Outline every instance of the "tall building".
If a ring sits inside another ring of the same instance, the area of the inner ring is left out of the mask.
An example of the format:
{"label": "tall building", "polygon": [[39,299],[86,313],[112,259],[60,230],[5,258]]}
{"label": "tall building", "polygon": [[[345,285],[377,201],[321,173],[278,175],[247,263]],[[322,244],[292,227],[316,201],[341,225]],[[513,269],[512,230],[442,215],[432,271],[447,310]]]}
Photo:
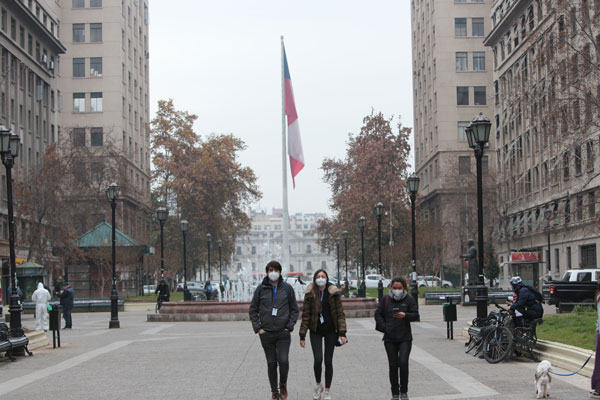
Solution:
{"label": "tall building", "polygon": [[[149,101],[148,0],[60,0],[61,13],[60,28],[63,42],[68,50],[61,59],[60,80],[59,84],[64,104],[61,115],[62,130],[69,135],[63,135],[64,140],[72,140],[74,146],[87,146],[93,148],[111,146],[121,154],[124,165],[124,173],[119,182],[121,189],[118,222],[119,229],[139,242],[144,242],[149,232],[150,199]],[[99,221],[88,221],[80,227],[82,233],[96,225]]]}
{"label": "tall building", "polygon": [[[234,273],[244,268],[250,268],[255,272],[263,273],[267,263],[272,260],[282,260],[283,231],[283,210],[274,209],[272,213],[252,212],[252,226],[248,233],[237,238],[235,251],[232,265],[236,266],[236,271],[230,271]],[[318,235],[315,230],[319,219],[325,218],[325,214],[316,213],[310,214],[297,213],[290,216],[289,246],[290,262],[290,271],[299,272],[310,274],[319,269],[326,269],[331,276],[335,277],[337,273],[337,261],[336,254],[328,253],[320,247],[317,241]]]}
{"label": "tall building", "polygon": [[600,167],[596,155],[600,150],[597,101],[599,78],[597,67],[600,60],[594,41],[600,40],[600,2],[585,1],[495,0],[491,12],[493,26],[485,41],[494,53],[494,72],[496,135],[498,150],[498,197],[501,208],[499,255],[504,279],[517,274],[535,284],[547,276],[557,280],[568,268],[597,268],[597,246],[599,242],[597,207],[599,181],[597,172]]}
{"label": "tall building", "polygon": [[[479,112],[492,119],[493,113],[491,49],[484,46],[483,39],[491,28],[490,17],[491,0],[411,0],[414,125],[415,170],[421,181],[418,196],[417,211],[424,227],[426,222],[439,243],[438,265],[417,267],[436,267],[461,263],[460,255],[467,251],[467,238],[476,238],[475,158],[472,150],[468,146],[464,128]],[[484,154],[483,169],[486,177],[493,177],[495,142],[493,136]],[[486,218],[493,214],[486,211]]]}

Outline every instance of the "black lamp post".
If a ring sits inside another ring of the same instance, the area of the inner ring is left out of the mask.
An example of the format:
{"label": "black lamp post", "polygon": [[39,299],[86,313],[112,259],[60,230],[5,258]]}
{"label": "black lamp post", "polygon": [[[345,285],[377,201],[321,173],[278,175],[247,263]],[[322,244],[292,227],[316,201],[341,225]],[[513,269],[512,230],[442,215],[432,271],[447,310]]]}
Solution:
{"label": "black lamp post", "polygon": [[337,285],[338,289],[339,289],[341,285],[340,276],[340,239],[338,238],[335,239],[336,244],[337,260]]}
{"label": "black lamp post", "polygon": [[167,208],[162,207],[157,208],[157,218],[160,224],[160,235],[161,257],[161,279],[164,279],[165,270],[164,263],[164,241],[163,236],[164,224],[167,218],[168,214]]}
{"label": "black lamp post", "polygon": [[474,151],[476,159],[477,183],[477,202],[478,224],[478,261],[479,271],[475,298],[477,305],[477,318],[485,318],[487,315],[488,291],[484,281],[483,265],[484,259],[483,212],[482,162],[484,149],[488,142],[491,128],[491,121],[480,112],[465,129],[469,145]]}
{"label": "black lamp post", "polygon": [[344,240],[345,263],[345,295],[347,296],[349,292],[349,287],[348,266],[348,238],[349,234],[348,231],[343,231],[342,236]]}
{"label": "black lamp post", "polygon": [[378,301],[381,301],[383,297],[383,293],[382,270],[382,256],[381,233],[381,222],[383,214],[383,205],[380,201],[375,207],[375,213],[377,218],[378,228],[378,272],[379,276],[378,289]]}
{"label": "black lamp post", "polygon": [[219,282],[222,282],[223,278],[222,271],[222,240],[219,239],[217,242],[218,249],[219,255]]}
{"label": "black lamp post", "polygon": [[[12,169],[14,165],[14,159],[18,156],[20,145],[20,139],[18,135],[11,133],[10,129],[0,125],[0,154],[2,162],[6,169],[7,193],[8,212],[9,234],[9,258],[12,290],[10,294],[10,304],[9,308],[10,316],[10,329],[21,329],[21,307],[19,304],[19,299],[16,280],[16,261],[15,246],[14,223],[13,197],[12,192]],[[22,350],[18,354],[25,354]]]}
{"label": "black lamp post", "polygon": [[105,190],[107,198],[111,204],[112,214],[112,279],[111,302],[111,318],[109,324],[109,329],[114,328],[120,328],[120,323],[118,317],[118,293],[116,283],[116,226],[115,228],[116,220],[116,202],[119,192],[119,187],[116,183],[112,183]]}
{"label": "black lamp post", "polygon": [[366,285],[365,278],[366,280],[365,271],[365,262],[364,239],[364,232],[366,221],[365,217],[361,216],[359,219],[359,225],[361,236],[361,259],[362,277],[362,281],[359,290],[359,297],[366,297]]}
{"label": "black lamp post", "polygon": [[407,184],[411,202],[412,240],[412,266],[411,289],[411,295],[415,301],[418,306],[418,288],[417,283],[416,260],[416,246],[415,223],[415,202],[420,180],[416,174],[412,174],[407,180]]}
{"label": "black lamp post", "polygon": [[209,233],[206,234],[207,242],[207,260],[208,276],[208,280],[211,280],[211,262],[210,257],[211,243],[211,239],[212,235]]}
{"label": "black lamp post", "polygon": [[187,285],[187,256],[186,235],[189,224],[187,220],[183,219],[180,222],[180,228],[182,233],[183,239],[183,254],[184,276],[184,285],[183,289],[184,295],[184,301],[190,301],[191,297]]}

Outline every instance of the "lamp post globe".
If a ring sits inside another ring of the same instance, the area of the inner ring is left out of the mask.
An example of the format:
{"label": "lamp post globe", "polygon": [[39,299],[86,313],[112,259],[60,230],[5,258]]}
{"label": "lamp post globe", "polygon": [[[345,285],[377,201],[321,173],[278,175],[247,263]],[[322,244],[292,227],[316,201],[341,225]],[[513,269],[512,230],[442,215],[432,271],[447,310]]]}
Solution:
{"label": "lamp post globe", "polygon": [[383,290],[384,292],[383,286],[382,275],[383,271],[382,264],[382,255],[381,232],[381,222],[384,210],[383,204],[379,201],[374,208],[377,220],[378,238],[378,272],[379,276],[378,287],[378,301],[381,301],[383,298]]}
{"label": "lamp post globe", "polygon": [[159,207],[157,210],[157,218],[160,224],[160,236],[161,258],[161,280],[164,279],[165,270],[164,261],[164,237],[163,233],[164,229],[164,224],[168,216],[168,210],[164,207]]}
{"label": "lamp post globe", "polygon": [[112,239],[111,243],[112,249],[112,277],[111,302],[111,318],[109,324],[109,328],[120,328],[120,323],[118,317],[118,293],[116,285],[116,211],[117,198],[120,189],[117,183],[111,183],[106,189],[105,191],[107,198],[111,205],[112,217]]}
{"label": "lamp post globe", "polygon": [[180,224],[180,229],[182,233],[183,241],[183,253],[184,275],[184,285],[183,289],[184,293],[184,301],[190,301],[191,297],[187,285],[187,251],[186,238],[189,225],[188,221],[185,219],[181,219]]}
{"label": "lamp post globe", "polygon": [[416,238],[415,215],[416,198],[419,186],[420,179],[417,175],[413,173],[407,180],[407,186],[411,203],[411,216],[412,238],[412,265],[411,288],[411,295],[415,301],[418,306],[418,287],[417,283],[416,260]]}
{"label": "lamp post globe", "polygon": [[366,219],[363,215],[359,219],[359,227],[361,235],[361,259],[362,277],[362,281],[360,285],[359,292],[359,297],[366,297],[366,284],[365,279],[366,281],[365,261],[364,240],[364,232],[366,224]]}

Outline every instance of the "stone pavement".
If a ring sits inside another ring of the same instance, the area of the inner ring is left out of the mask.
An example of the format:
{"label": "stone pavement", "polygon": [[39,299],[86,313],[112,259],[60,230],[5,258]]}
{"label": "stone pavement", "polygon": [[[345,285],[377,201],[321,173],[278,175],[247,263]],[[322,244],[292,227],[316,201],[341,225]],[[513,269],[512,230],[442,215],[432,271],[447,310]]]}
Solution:
{"label": "stone pavement", "polygon": [[[13,363],[7,360],[0,361],[0,398],[12,397],[28,399],[38,396],[66,399],[243,399],[250,400],[270,398],[265,359],[258,337],[253,334],[249,322],[213,322],[147,323],[145,313],[120,313],[121,330],[108,330],[109,313],[74,314],[73,330],[62,332],[63,348],[38,350],[33,357],[24,357]],[[441,306],[421,306],[422,322],[413,324],[414,341],[411,356],[409,393],[412,399],[535,399],[533,379],[536,362],[514,361],[493,365],[464,353],[464,340],[460,336],[461,329],[475,314],[475,307],[459,308],[459,321],[455,326],[455,341],[445,339],[445,325],[441,320]],[[332,394],[334,399],[384,400],[390,398],[387,371],[387,361],[379,333],[375,332],[373,319],[350,319],[348,336],[351,343],[335,350]],[[313,382],[311,349],[298,346],[297,326],[293,334],[290,355],[289,400],[310,399]],[[551,399],[586,399],[590,380],[577,375],[570,377],[553,377]],[[32,321],[25,318],[25,326]]]}

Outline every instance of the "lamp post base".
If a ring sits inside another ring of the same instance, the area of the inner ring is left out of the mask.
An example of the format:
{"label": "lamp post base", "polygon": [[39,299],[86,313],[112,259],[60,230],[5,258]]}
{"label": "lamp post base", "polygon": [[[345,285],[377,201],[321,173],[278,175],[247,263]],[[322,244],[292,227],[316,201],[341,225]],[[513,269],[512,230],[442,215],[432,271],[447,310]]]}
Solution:
{"label": "lamp post base", "polygon": [[380,304],[384,296],[384,292],[383,283],[381,279],[380,279],[378,283],[378,301]]}
{"label": "lamp post base", "polygon": [[184,296],[184,301],[192,301],[192,297],[190,291],[186,288],[184,288],[184,293],[183,298]]}
{"label": "lamp post base", "polygon": [[358,290],[358,297],[365,298],[366,296],[366,284],[363,279],[360,285],[359,289]]}
{"label": "lamp post base", "polygon": [[[15,294],[13,297],[11,294],[10,301],[9,311],[10,315],[10,325],[11,335],[24,335],[22,328],[21,319],[22,309],[18,302],[18,295]],[[17,347],[12,353],[13,356],[25,356],[25,351],[23,347]]]}
{"label": "lamp post base", "polygon": [[120,323],[118,319],[118,294],[115,287],[113,290],[111,294],[111,319],[109,323],[109,329],[120,328]]}
{"label": "lamp post base", "polygon": [[484,284],[479,284],[475,286],[475,299],[477,306],[477,318],[483,318],[487,317],[488,313],[488,287]]}

